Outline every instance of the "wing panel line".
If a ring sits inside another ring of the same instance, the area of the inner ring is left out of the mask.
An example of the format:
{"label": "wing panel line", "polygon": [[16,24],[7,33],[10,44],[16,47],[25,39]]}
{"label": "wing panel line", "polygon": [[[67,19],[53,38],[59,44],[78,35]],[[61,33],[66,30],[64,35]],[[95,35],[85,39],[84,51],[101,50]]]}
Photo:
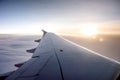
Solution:
{"label": "wing panel line", "polygon": [[57,59],[60,70],[61,75],[62,79],[63,80],[64,80],[63,72],[62,69],[60,61],[56,52],[55,47],[51,38],[50,36],[51,43],[52,43],[55,54],[55,55]]}

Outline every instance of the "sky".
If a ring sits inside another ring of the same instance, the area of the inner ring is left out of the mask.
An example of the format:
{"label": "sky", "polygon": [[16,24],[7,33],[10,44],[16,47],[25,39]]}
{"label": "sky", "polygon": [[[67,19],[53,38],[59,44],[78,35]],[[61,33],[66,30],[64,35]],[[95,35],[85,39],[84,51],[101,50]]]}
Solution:
{"label": "sky", "polygon": [[[4,34],[7,33],[13,33],[18,34],[16,33],[25,34],[39,34],[41,33],[41,29],[44,29],[48,31],[53,32],[64,34],[79,34],[81,31],[82,27],[90,27],[94,26],[97,27],[97,32],[109,34],[109,33],[114,34],[120,34],[120,0],[0,0],[0,33]],[[82,26],[87,24],[91,24],[87,26]]]}

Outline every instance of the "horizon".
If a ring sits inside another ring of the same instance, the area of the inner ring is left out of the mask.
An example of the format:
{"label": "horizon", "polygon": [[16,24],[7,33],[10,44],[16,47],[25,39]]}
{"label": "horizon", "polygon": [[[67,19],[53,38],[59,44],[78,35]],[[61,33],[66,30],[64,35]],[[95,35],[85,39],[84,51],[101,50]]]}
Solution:
{"label": "horizon", "polygon": [[[0,34],[24,34],[24,35],[28,34],[33,35],[37,35],[41,34],[40,30],[43,29],[49,32],[52,32],[60,34],[80,35],[83,34],[88,36],[92,35],[101,34],[116,34],[116,35],[120,34],[120,15],[119,17],[120,12],[119,7],[120,9],[120,1],[116,0],[78,0],[60,0],[62,1],[54,0],[38,0],[40,1],[34,0],[26,0],[22,1],[18,0],[17,1],[13,0],[1,0],[0,3],[0,12],[1,10],[0,17]],[[87,28],[90,30],[92,31],[88,31]],[[86,27],[86,29],[82,29],[85,27]]]}

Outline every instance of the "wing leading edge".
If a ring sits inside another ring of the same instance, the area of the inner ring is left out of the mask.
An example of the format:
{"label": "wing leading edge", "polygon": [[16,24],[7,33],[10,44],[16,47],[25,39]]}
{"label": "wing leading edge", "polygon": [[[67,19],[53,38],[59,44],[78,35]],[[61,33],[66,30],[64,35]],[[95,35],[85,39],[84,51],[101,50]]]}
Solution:
{"label": "wing leading edge", "polygon": [[120,63],[118,62],[105,57],[91,51],[75,44],[56,35],[52,33],[48,33],[46,31],[40,42],[33,55],[31,59],[26,62],[17,70],[5,79],[8,80],[115,80],[115,78],[117,74],[120,69]]}

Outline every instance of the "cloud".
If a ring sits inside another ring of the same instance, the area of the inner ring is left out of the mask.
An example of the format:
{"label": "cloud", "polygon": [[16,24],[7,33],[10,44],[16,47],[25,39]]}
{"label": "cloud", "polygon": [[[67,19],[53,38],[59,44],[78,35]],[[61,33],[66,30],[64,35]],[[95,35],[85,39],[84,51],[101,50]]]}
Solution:
{"label": "cloud", "polygon": [[11,71],[17,69],[14,65],[14,64],[26,61],[27,60],[30,58],[31,58],[32,54],[26,52],[27,49],[30,49],[37,46],[38,44],[34,42],[34,39],[38,39],[38,36],[27,36],[11,35],[0,35],[0,74],[3,73]]}

